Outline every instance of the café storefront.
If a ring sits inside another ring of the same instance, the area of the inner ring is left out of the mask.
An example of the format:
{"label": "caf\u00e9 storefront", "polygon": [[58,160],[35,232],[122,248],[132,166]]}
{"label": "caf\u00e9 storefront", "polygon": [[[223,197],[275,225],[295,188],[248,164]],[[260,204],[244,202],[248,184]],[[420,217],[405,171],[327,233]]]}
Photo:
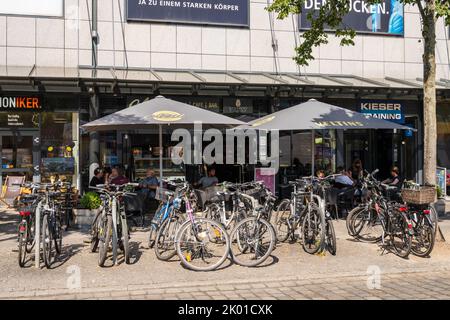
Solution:
{"label": "caf\u00e9 storefront", "polygon": [[[89,169],[93,161],[91,157],[91,136],[80,129],[80,125],[159,95],[220,113],[247,122],[313,98],[355,111],[370,113],[374,116],[391,117],[419,130],[415,132],[395,132],[387,130],[338,130],[318,131],[315,140],[315,151],[316,167],[330,173],[335,172],[338,167],[349,167],[355,159],[360,158],[367,170],[380,169],[380,178],[388,175],[390,166],[395,165],[399,166],[403,177],[421,182],[423,151],[421,92],[420,82],[415,83],[395,82],[391,79],[382,82],[351,76],[338,76],[334,77],[315,75],[302,76],[291,74],[255,74],[182,71],[176,70],[151,71],[150,80],[140,80],[150,71],[115,71],[116,78],[109,78],[110,72],[106,70],[99,71],[96,79],[82,77],[85,71],[91,74],[91,69],[80,69],[76,78],[70,79],[60,78],[51,80],[61,86],[52,88],[54,92],[17,90],[13,91],[3,90],[0,96],[0,154],[3,162],[0,169],[2,180],[8,175],[25,175],[30,180],[49,181],[58,177],[72,181],[74,185],[85,189],[89,181]],[[156,129],[144,131],[131,128],[125,131],[103,132],[99,134],[99,146],[95,162],[102,166],[123,165],[130,179],[136,180],[143,176],[147,167],[157,168],[158,138]],[[291,178],[310,174],[311,137],[308,131],[285,131],[280,133],[280,170],[273,180],[278,193]],[[171,128],[164,130],[165,176],[185,176],[190,181],[195,181],[203,172],[205,166],[174,166],[169,159],[170,149],[175,143],[171,141]],[[257,168],[252,165],[218,165],[217,175],[221,181],[247,181],[255,178]],[[438,85],[438,116],[439,160],[442,166],[448,151],[442,142],[448,137],[445,125],[446,114],[441,106],[447,106],[445,99],[446,88]],[[400,105],[394,110],[363,110],[362,103],[370,103]],[[98,101],[98,111],[93,118],[92,101]]]}
{"label": "caf\u00e9 storefront", "polygon": [[[387,177],[392,165],[400,166],[402,175],[407,179],[419,180],[421,164],[421,114],[419,101],[409,100],[386,100],[348,99],[323,97],[321,101],[344,107],[354,111],[365,112],[380,117],[391,117],[398,122],[420,130],[416,132],[395,132],[391,130],[324,130],[316,132],[315,143],[316,168],[321,169],[328,173],[334,173],[340,166],[349,168],[355,159],[361,159],[365,168],[369,170],[380,169],[380,177]],[[108,167],[123,164],[127,174],[133,181],[143,177],[147,168],[155,168],[158,174],[159,161],[158,136],[157,130],[131,130],[100,133],[100,166]],[[171,94],[166,97],[230,116],[243,121],[250,121],[284,108],[306,101],[307,97],[240,97],[188,96]],[[281,192],[290,180],[311,174],[311,133],[307,131],[288,131],[280,133],[280,170],[274,179],[276,192]],[[164,176],[185,176],[191,182],[197,181],[204,172],[204,166],[186,166],[182,167],[173,165],[169,157],[170,149],[177,143],[171,141],[171,128],[164,130],[163,146],[164,144]],[[152,98],[156,95],[106,95],[99,98],[102,112],[102,116],[147,100]],[[217,165],[216,174],[220,181],[242,182],[255,179],[255,165]],[[366,105],[367,101],[384,105],[395,105],[395,110],[363,110],[362,105]],[[87,166],[83,166],[85,175],[83,182],[87,185]],[[82,154],[83,159],[89,158],[86,148]],[[87,146],[89,136],[85,135],[83,146]]]}
{"label": "caf\u00e9 storefront", "polygon": [[49,182],[59,178],[72,182],[76,187],[79,183],[78,178],[78,149],[79,119],[78,115],[79,101],[77,96],[61,95],[30,95],[31,93],[0,95],[0,155],[1,159],[0,176],[2,182],[8,176],[25,176],[28,181],[36,181]]}

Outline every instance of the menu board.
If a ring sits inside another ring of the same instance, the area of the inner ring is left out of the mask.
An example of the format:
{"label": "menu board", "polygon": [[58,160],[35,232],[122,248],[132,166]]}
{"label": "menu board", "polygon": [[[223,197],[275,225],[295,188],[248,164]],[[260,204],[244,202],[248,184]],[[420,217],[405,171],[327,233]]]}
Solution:
{"label": "menu board", "polygon": [[42,169],[45,173],[50,174],[74,174],[75,166],[75,162],[73,157],[57,157],[53,158],[43,158],[42,161]]}

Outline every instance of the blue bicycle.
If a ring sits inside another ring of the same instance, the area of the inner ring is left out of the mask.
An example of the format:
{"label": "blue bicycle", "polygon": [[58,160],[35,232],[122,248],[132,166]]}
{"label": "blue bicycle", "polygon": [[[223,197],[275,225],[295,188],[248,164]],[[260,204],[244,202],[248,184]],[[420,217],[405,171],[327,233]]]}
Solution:
{"label": "blue bicycle", "polygon": [[177,196],[175,192],[164,190],[157,190],[157,198],[162,201],[159,207],[151,224],[151,228],[149,238],[149,247],[154,247],[156,256],[161,260],[165,261],[169,260],[176,255],[174,235],[184,221],[180,213],[182,202],[181,197]]}

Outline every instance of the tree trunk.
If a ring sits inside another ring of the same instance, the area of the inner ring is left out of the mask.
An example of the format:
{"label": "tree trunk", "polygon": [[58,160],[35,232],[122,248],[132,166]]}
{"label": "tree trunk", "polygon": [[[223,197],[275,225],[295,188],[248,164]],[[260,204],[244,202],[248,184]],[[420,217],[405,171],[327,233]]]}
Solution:
{"label": "tree trunk", "polygon": [[423,24],[424,52],[423,58],[424,74],[424,99],[423,103],[424,125],[424,183],[428,185],[436,185],[436,168],[437,162],[436,158],[437,150],[437,137],[436,114],[436,88],[435,83],[436,79],[436,61],[435,57],[436,35],[435,0],[426,1],[425,14],[423,17]]}

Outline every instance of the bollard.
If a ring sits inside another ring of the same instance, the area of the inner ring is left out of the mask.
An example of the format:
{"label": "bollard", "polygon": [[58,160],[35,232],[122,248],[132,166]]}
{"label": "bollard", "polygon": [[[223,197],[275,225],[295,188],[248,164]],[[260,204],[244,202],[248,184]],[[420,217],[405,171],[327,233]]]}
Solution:
{"label": "bollard", "polygon": [[[113,264],[115,265],[117,261],[117,247],[118,243],[117,226],[117,215],[116,217],[117,209],[117,200],[114,196],[112,203],[112,219],[113,229],[112,240],[113,260]],[[108,245],[110,244],[105,244]]]}
{"label": "bollard", "polygon": [[39,269],[40,267],[40,241],[40,218],[41,208],[41,204],[40,202],[37,206],[35,214],[35,267]]}

